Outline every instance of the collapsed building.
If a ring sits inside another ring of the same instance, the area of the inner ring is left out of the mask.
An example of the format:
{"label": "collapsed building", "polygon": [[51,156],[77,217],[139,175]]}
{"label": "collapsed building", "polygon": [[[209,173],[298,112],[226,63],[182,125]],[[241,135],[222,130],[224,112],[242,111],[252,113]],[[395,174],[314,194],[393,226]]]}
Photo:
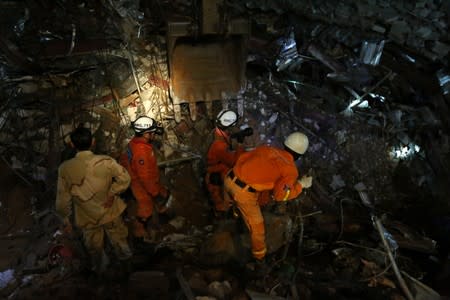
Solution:
{"label": "collapsed building", "polygon": [[[427,0],[411,2],[378,0],[350,1],[240,1],[206,0],[148,1],[126,0],[94,1],[69,0],[49,1],[1,1],[0,74],[0,211],[1,217],[0,294],[9,299],[64,297],[195,299],[437,299],[448,294],[450,233],[449,172],[450,37],[448,31],[450,6],[448,1]],[[160,168],[174,195],[171,218],[156,220],[152,232],[155,243],[135,254],[134,271],[125,281],[105,280],[93,287],[79,271],[84,258],[78,237],[61,236],[60,221],[53,211],[58,165],[73,154],[67,143],[69,133],[81,122],[91,129],[97,140],[95,152],[118,158],[133,133],[129,124],[140,115],[150,115],[166,129],[163,136],[156,142]],[[283,214],[275,204],[265,208],[269,267],[264,276],[253,276],[249,256],[248,234],[236,220],[215,221],[204,185],[205,157],[216,114],[224,107],[238,111],[241,128],[251,127],[255,133],[244,141],[248,151],[262,144],[281,146],[284,137],[295,129],[306,133],[311,146],[299,163],[299,173],[313,175],[313,187],[286,206]]]}

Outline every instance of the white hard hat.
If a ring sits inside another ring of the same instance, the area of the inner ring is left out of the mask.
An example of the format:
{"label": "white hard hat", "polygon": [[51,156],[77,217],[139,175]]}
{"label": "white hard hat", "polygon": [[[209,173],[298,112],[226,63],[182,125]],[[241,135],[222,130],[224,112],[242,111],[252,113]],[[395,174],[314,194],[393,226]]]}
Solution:
{"label": "white hard hat", "polygon": [[299,154],[304,154],[306,151],[308,147],[309,143],[308,137],[304,134],[300,132],[293,132],[295,133],[291,133],[286,139],[285,138],[284,145],[293,151]]}
{"label": "white hard hat", "polygon": [[217,115],[216,120],[216,124],[220,127],[224,129],[235,125],[237,123],[238,117],[236,113],[234,111],[230,110],[223,110]]}
{"label": "white hard hat", "polygon": [[152,132],[156,131],[157,127],[157,124],[155,120],[149,117],[145,116],[142,116],[137,118],[133,123],[132,121],[132,127],[135,132],[141,134],[145,132]]}

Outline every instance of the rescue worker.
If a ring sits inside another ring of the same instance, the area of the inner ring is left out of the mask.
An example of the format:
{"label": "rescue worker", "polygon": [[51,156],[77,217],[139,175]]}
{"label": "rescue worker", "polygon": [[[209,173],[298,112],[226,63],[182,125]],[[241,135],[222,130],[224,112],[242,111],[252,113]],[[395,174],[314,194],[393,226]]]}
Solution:
{"label": "rescue worker", "polygon": [[156,134],[162,134],[162,127],[158,127],[157,123],[154,119],[147,116],[140,116],[132,124],[135,135],[128,144],[126,154],[122,155],[120,160],[122,165],[127,169],[131,177],[131,190],[136,202],[136,212],[132,214],[132,219],[133,237],[140,239],[145,239],[149,237],[146,228],[147,223],[153,213],[154,207],[157,207],[159,213],[163,213],[169,200],[170,194],[168,190],[160,181],[160,176],[156,158],[151,141],[153,141]]}
{"label": "rescue worker", "polygon": [[66,232],[72,232],[72,219],[75,226],[81,229],[85,246],[90,256],[92,263],[92,270],[98,273],[105,271],[108,261],[104,248],[105,233],[115,251],[117,258],[125,263],[132,255],[127,239],[128,235],[128,230],[123,221],[121,215],[127,206],[118,195],[126,190],[130,183],[130,177],[126,170],[111,157],[104,155],[96,155],[90,150],[94,143],[94,140],[89,129],[79,126],[70,135],[70,145],[77,150],[75,157],[64,162],[60,166],[58,172],[56,203],[56,211],[63,220]]}
{"label": "rescue worker", "polygon": [[243,139],[239,139],[237,149],[233,151],[230,133],[231,129],[237,124],[238,118],[237,114],[231,110],[222,110],[217,116],[215,122],[216,126],[214,130],[214,139],[209,148],[207,154],[207,166],[205,180],[206,186],[214,205],[214,211],[216,215],[222,214],[228,210],[230,206],[230,203],[225,203],[223,195],[223,182],[226,174],[234,165],[238,157],[244,150],[242,146]]}
{"label": "rescue worker", "polygon": [[227,174],[224,181],[225,199],[229,198],[233,200],[238,208],[244,221],[250,232],[252,252],[254,258],[258,261],[262,261],[266,255],[265,232],[264,222],[258,199],[261,193],[268,191],[272,191],[272,198],[276,201],[286,201],[294,199],[302,192],[302,188],[309,188],[312,184],[312,177],[305,176],[298,180],[298,172],[295,162],[308,148],[308,140],[307,136],[299,132],[294,132],[287,137],[284,142],[284,149],[280,149],[272,146],[263,145],[258,147],[253,150],[240,155],[234,167]]}

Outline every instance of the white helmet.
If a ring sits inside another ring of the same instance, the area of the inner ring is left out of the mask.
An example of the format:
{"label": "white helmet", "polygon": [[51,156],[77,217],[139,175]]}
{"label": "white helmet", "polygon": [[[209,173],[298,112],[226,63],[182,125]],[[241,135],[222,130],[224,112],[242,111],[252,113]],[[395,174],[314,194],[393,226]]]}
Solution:
{"label": "white helmet", "polygon": [[217,115],[216,120],[216,122],[217,126],[223,129],[225,129],[233,126],[237,123],[238,117],[236,113],[234,111],[230,110],[223,110]]}
{"label": "white helmet", "polygon": [[155,120],[149,117],[145,116],[140,116],[133,122],[132,123],[132,127],[135,132],[136,133],[141,134],[145,132],[155,132],[157,128],[157,124]]}
{"label": "white helmet", "polygon": [[308,137],[304,134],[300,132],[295,132],[293,133],[292,133],[285,139],[284,144],[286,147],[299,154],[304,154],[306,151],[308,147],[309,143]]}

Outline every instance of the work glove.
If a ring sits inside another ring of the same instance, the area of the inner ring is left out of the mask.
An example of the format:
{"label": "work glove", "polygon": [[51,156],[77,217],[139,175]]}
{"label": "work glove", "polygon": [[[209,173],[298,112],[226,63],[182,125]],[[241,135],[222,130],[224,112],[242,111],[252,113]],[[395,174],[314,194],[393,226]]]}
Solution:
{"label": "work glove", "polygon": [[302,188],[306,189],[311,187],[312,185],[312,178],[313,180],[312,176],[303,176],[302,178],[297,181],[302,185]]}

